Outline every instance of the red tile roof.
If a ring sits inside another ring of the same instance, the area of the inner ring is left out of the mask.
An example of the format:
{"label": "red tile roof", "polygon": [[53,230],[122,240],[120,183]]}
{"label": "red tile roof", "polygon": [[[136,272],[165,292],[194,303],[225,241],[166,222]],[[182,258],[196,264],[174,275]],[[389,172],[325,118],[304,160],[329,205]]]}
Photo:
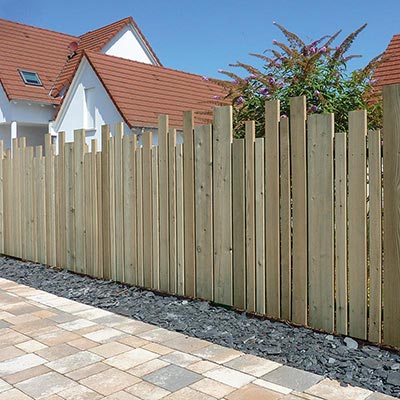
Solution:
{"label": "red tile roof", "polygon": [[[1,19],[0,20],[0,52],[1,56],[0,71],[0,81],[9,99],[22,99],[47,103],[60,104],[60,99],[55,96],[65,83],[69,84],[78,66],[83,49],[99,51],[128,24],[132,24],[145,43],[153,57],[159,62],[159,60],[132,18],[129,17],[106,26],[84,34],[78,37]],[[24,84],[17,69],[25,69],[38,73],[44,87],[33,86]],[[70,60],[66,60],[71,51],[67,46],[73,41],[79,42],[78,54]],[[53,96],[48,96],[51,90]]]}
{"label": "red tile roof", "polygon": [[[23,99],[41,102],[58,104],[59,100],[50,98],[48,94],[50,89],[53,84],[55,79],[62,68],[69,52],[68,45],[71,41],[78,40],[74,36],[0,19],[0,52],[1,56],[0,69],[0,81],[9,99]],[[37,72],[43,84],[43,87],[25,85],[18,71],[20,69]]]}
{"label": "red tile roof", "polygon": [[169,115],[170,127],[182,128],[183,111],[191,110],[196,111],[194,120],[198,123],[209,121],[209,117],[203,114],[213,108],[213,99],[215,95],[224,96],[221,86],[207,80],[203,80],[201,76],[179,71],[89,51],[85,51],[84,54],[101,81],[112,100],[129,127],[137,126],[142,127],[157,127],[158,115]]}
{"label": "red tile roof", "polygon": [[400,83],[400,34],[398,34],[393,36],[383,56],[383,60],[376,70],[374,75],[374,79],[378,79],[377,86],[379,87],[390,84]]}

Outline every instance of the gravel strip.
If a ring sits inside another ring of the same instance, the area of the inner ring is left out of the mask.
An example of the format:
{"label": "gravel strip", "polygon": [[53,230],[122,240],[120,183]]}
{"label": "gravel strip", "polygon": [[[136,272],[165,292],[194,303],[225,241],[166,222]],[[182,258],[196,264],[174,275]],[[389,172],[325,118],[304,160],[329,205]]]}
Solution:
{"label": "gravel strip", "polygon": [[174,296],[164,296],[139,288],[82,276],[66,271],[60,271],[33,263],[20,261],[9,257],[0,257],[0,277],[7,279],[77,301],[162,327],[262,357],[337,380],[344,384],[362,387],[394,396],[400,398],[400,356],[399,352],[385,350],[378,347],[358,342],[350,338],[343,338],[316,332],[306,328],[293,326],[286,323],[259,319],[238,312],[215,306],[205,301],[178,298]]}

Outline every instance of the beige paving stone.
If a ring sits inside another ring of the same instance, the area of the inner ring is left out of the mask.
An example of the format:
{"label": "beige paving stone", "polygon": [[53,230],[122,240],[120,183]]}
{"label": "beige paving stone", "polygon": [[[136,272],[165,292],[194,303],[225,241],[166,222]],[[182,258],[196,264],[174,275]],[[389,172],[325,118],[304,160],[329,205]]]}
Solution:
{"label": "beige paving stone", "polygon": [[0,349],[13,345],[24,342],[31,339],[31,338],[23,334],[18,332],[15,329],[5,328],[1,330],[1,334]]}
{"label": "beige paving stone", "polygon": [[33,321],[18,325],[12,327],[14,330],[26,335],[33,336],[37,336],[37,335],[53,331],[56,327],[55,326],[56,322],[50,320],[44,319],[40,319]]}
{"label": "beige paving stone", "polygon": [[202,360],[198,362],[190,365],[186,367],[188,369],[192,371],[197,373],[202,374],[208,371],[218,368],[220,366],[217,364],[209,361]]}
{"label": "beige paving stone", "polygon": [[112,343],[108,343],[100,345],[91,349],[90,351],[101,356],[105,358],[109,358],[120,354],[128,351],[132,350],[132,347],[116,342],[110,342]]}
{"label": "beige paving stone", "polygon": [[155,343],[150,343],[146,345],[142,347],[142,348],[153,352],[161,355],[165,355],[170,353],[174,351],[174,349]]}
{"label": "beige paving stone", "polygon": [[354,387],[349,386],[345,387],[340,386],[339,382],[328,379],[324,379],[324,380],[306,390],[305,392],[328,400],[364,400],[373,393],[368,390],[362,388]]}
{"label": "beige paving stone", "polygon": [[165,329],[161,328],[155,328],[142,333],[137,334],[137,336],[141,337],[141,338],[158,343],[163,343],[169,340],[183,336],[177,332],[169,331]]}
{"label": "beige paving stone", "polygon": [[98,346],[98,343],[85,338],[80,338],[67,343],[69,345],[81,350],[85,350],[90,349],[94,347]]}
{"label": "beige paving stone", "polygon": [[112,314],[104,316],[95,319],[92,321],[98,324],[110,327],[115,327],[122,324],[128,323],[132,320],[131,319],[120,315],[114,314]]}
{"label": "beige paving stone", "polygon": [[41,400],[66,400],[61,397],[57,395],[49,395],[51,396],[47,396],[40,399]]}
{"label": "beige paving stone", "polygon": [[53,361],[79,352],[79,349],[68,344],[61,344],[54,346],[45,348],[45,349],[37,351],[38,352],[35,353],[44,358],[48,361]]}
{"label": "beige paving stone", "polygon": [[9,375],[3,378],[7,381],[7,382],[13,385],[17,383],[37,376],[45,374],[52,371],[47,367],[43,365],[39,365],[39,366],[27,369],[17,373]]}
{"label": "beige paving stone", "polygon": [[[0,320],[4,320],[4,319],[12,316],[14,315],[6,311],[1,311],[0,314]],[[0,307],[1,309],[1,305],[0,303]]]}
{"label": "beige paving stone", "polygon": [[119,369],[123,370],[127,370],[145,362],[149,361],[158,357],[159,355],[155,353],[139,348],[138,349],[134,349],[116,356],[104,360],[104,364],[105,363]]}
{"label": "beige paving stone", "polygon": [[175,392],[166,397],[165,396],[165,400],[189,400],[187,399],[194,400],[215,400],[216,398],[195,390],[188,387],[187,387]]}
{"label": "beige paving stone", "polygon": [[260,377],[277,368],[281,366],[281,364],[255,356],[246,354],[236,358],[224,364],[226,366],[248,374]]}
{"label": "beige paving stone", "polygon": [[170,392],[162,388],[147,382],[140,382],[124,390],[138,397],[143,400],[158,400],[167,396]]}
{"label": "beige paving stone", "polygon": [[68,331],[74,331],[89,327],[90,326],[97,325],[91,321],[84,319],[80,318],[72,321],[57,325],[61,328]]}
{"label": "beige paving stone", "polygon": [[37,340],[49,346],[54,346],[59,344],[66,343],[79,338],[79,337],[80,336],[75,333],[63,330],[58,328],[58,330],[54,330],[53,332],[41,334],[40,336],[36,337]]}
{"label": "beige paving stone", "polygon": [[46,359],[42,358],[35,354],[26,354],[21,356],[20,356],[4,361],[0,363],[0,376],[3,377],[34,367],[46,363]]}
{"label": "beige paving stone", "polygon": [[208,378],[205,378],[191,385],[190,387],[196,390],[214,397],[221,398],[234,391],[236,388]]}
{"label": "beige paving stone", "polygon": [[247,400],[251,399],[264,400],[275,400],[282,399],[282,394],[277,393],[253,384],[249,384],[238,390],[237,390],[226,396],[226,400]]}
{"label": "beige paving stone", "polygon": [[85,334],[83,336],[93,341],[100,343],[105,343],[116,339],[124,335],[124,333],[120,331],[113,328],[105,328],[97,331]]}
{"label": "beige paving stone", "polygon": [[144,339],[136,337],[137,336],[128,336],[126,337],[125,337],[118,339],[118,342],[122,343],[134,348],[138,348],[146,345],[152,343]]}
{"label": "beige paving stone", "polygon": [[169,365],[170,364],[166,362],[159,359],[155,359],[141,364],[126,371],[127,372],[138,377],[141,377]]}
{"label": "beige paving stone", "polygon": [[76,381],[79,381],[86,378],[104,371],[110,369],[110,366],[107,365],[101,362],[97,362],[99,363],[92,364],[86,367],[81,368],[66,374],[66,376]]}
{"label": "beige paving stone", "polygon": [[160,357],[160,359],[167,362],[184,367],[188,366],[197,362],[201,361],[202,360],[198,357],[182,352],[178,351],[174,351],[174,352],[168,354],[164,356]]}
{"label": "beige paving stone", "polygon": [[219,364],[226,363],[244,354],[241,352],[215,344],[210,345],[202,348],[198,350],[193,352],[193,354],[204,359],[215,362]]}
{"label": "beige paving stone", "polygon": [[[0,362],[12,358],[25,354],[25,351],[23,351],[16,346],[18,345],[14,346],[9,346],[4,348],[0,350]],[[0,341],[2,341],[1,332],[0,334]]]}
{"label": "beige paving stone", "polygon": [[40,318],[46,319],[57,315],[57,313],[52,311],[46,310],[43,310],[35,312],[32,314]]}
{"label": "beige paving stone", "polygon": [[395,400],[395,398],[391,396],[376,392],[374,392],[371,396],[366,399],[369,400]]}
{"label": "beige paving stone", "polygon": [[19,390],[14,388],[10,390],[0,393],[0,400],[32,400],[32,398],[28,396]]}
{"label": "beige paving stone", "polygon": [[103,398],[103,400],[141,400],[140,398],[133,395],[124,391],[119,391],[119,392],[111,394],[112,395]]}
{"label": "beige paving stone", "polygon": [[120,391],[141,381],[140,379],[132,375],[122,371],[114,368],[109,369],[104,371],[97,374],[91,376],[80,381],[80,383],[101,394],[105,395],[109,395],[115,392]]}
{"label": "beige paving stone", "polygon": [[294,391],[288,395],[284,396],[283,399],[288,400],[321,400],[321,398],[320,397],[316,397],[312,395],[302,392],[304,393],[302,393],[295,391]]}
{"label": "beige paving stone", "polygon": [[292,391],[292,389],[270,382],[260,379],[258,379],[251,383],[253,383],[257,385],[271,390],[279,393],[286,394],[290,394]]}
{"label": "beige paving stone", "polygon": [[24,314],[22,315],[9,317],[4,319],[7,323],[8,322],[13,325],[17,325],[38,320],[40,320],[40,318],[31,314]]}
{"label": "beige paving stone", "polygon": [[180,351],[190,353],[192,352],[208,346],[210,345],[210,343],[206,341],[196,338],[181,335],[181,336],[164,342],[164,345]]}
{"label": "beige paving stone", "polygon": [[207,377],[215,380],[235,388],[241,388],[256,379],[253,376],[228,368],[222,366],[220,367],[204,373],[203,375]]}
{"label": "beige paving stone", "polygon": [[47,363],[46,366],[60,373],[65,374],[67,373],[100,361],[104,358],[88,351],[81,351],[76,353],[60,359]]}
{"label": "beige paving stone", "polygon": [[58,394],[58,395],[67,400],[98,400],[103,398],[103,396],[86,387],[86,386],[81,385],[77,385],[72,387],[59,393]]}
{"label": "beige paving stone", "polygon": [[93,308],[91,306],[84,304],[76,302],[73,302],[69,303],[59,307],[57,307],[58,309],[64,312],[76,314],[77,313],[85,311],[89,311]]}
{"label": "beige paving stone", "polygon": [[81,336],[98,331],[105,329],[105,327],[100,325],[95,324],[84,328],[79,329],[73,332]]}
{"label": "beige paving stone", "polygon": [[8,383],[0,378],[0,393],[8,390],[12,389],[12,386]]}
{"label": "beige paving stone", "polygon": [[66,377],[62,375],[55,372],[51,372],[46,374],[23,381],[15,385],[17,388],[35,399],[42,397],[53,395],[77,385],[77,383]]}
{"label": "beige paving stone", "polygon": [[88,319],[86,320],[91,320],[107,316],[113,315],[111,312],[104,310],[92,307],[90,307],[90,309],[78,312],[74,312],[75,315],[81,318]]}
{"label": "beige paving stone", "polygon": [[46,348],[49,347],[37,341],[32,339],[22,343],[16,344],[16,347],[26,352],[35,352]]}
{"label": "beige paving stone", "polygon": [[115,327],[115,328],[127,333],[134,335],[141,333],[147,332],[156,328],[154,325],[147,324],[140,321],[131,320],[130,322],[120,324]]}

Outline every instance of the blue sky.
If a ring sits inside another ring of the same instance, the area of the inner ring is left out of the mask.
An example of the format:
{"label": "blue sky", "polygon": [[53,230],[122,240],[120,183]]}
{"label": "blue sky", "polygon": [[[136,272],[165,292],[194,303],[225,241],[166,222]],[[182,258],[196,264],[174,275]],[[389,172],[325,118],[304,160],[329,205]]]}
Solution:
{"label": "blue sky", "polygon": [[101,2],[92,0],[34,0],[30,2],[23,0],[0,0],[0,17],[32,25],[76,35],[92,30],[128,16],[132,16],[165,66],[176,69],[214,77],[224,77],[217,73],[218,68],[229,69],[228,64],[239,60],[245,62],[258,62],[247,54],[250,52],[261,53],[272,46],[272,39],[283,40],[281,33],[273,24],[273,20],[310,41],[326,34],[332,34],[343,28],[341,39],[367,21],[368,26],[359,36],[349,53],[364,55],[361,59],[352,60],[350,68],[363,67],[372,57],[384,51],[393,35],[400,32],[400,0],[373,1],[367,0],[304,1],[298,0],[272,1],[262,0],[245,1],[233,0],[210,0],[196,1],[170,0],[124,1],[118,0]]}

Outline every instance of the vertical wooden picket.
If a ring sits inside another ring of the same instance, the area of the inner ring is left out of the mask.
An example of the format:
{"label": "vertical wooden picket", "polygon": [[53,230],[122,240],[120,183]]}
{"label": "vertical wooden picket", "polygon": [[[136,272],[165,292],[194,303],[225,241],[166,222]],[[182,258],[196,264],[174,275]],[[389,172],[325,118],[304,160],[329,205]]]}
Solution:
{"label": "vertical wooden picket", "polygon": [[102,183],[102,155],[100,151],[96,155],[96,170],[97,178],[96,176],[97,184],[97,197],[98,211],[97,215],[98,221],[97,227],[98,247],[98,261],[96,269],[98,278],[104,278],[104,269],[103,256],[104,252],[103,247],[104,243],[103,242],[103,207],[102,202],[103,198]]}
{"label": "vertical wooden picket", "polygon": [[380,131],[370,131],[368,134],[368,149],[369,191],[369,251],[370,255],[369,260],[370,265],[369,272],[370,291],[369,300],[369,315],[368,340],[374,342],[381,342],[382,338],[382,171],[381,148],[381,136]]}
{"label": "vertical wooden picket", "polygon": [[34,241],[35,237],[34,226],[34,210],[35,208],[33,190],[34,180],[33,171],[33,167],[34,147],[28,147],[26,151],[25,172],[26,180],[25,184],[25,188],[26,202],[25,201],[26,209],[25,211],[26,215],[26,258],[29,260],[35,260],[35,250]]}
{"label": "vertical wooden picket", "polygon": [[231,305],[233,300],[232,271],[232,191],[231,182],[232,178],[231,165],[231,150],[233,137],[232,106],[219,107],[214,109],[213,132],[212,138],[213,166],[213,208],[214,242],[213,246],[214,256],[214,298],[216,302]]}
{"label": "vertical wooden picket", "polygon": [[4,254],[4,202],[3,197],[5,193],[4,188],[3,166],[4,165],[3,161],[4,157],[4,147],[2,139],[0,142],[0,254]]}
{"label": "vertical wooden picket", "polygon": [[333,184],[333,131],[334,123],[333,114],[310,115],[308,126],[308,200],[309,210],[308,215],[309,237],[309,320],[312,327],[332,332],[334,328],[334,240],[333,232],[334,226],[333,215],[334,207]]}
{"label": "vertical wooden picket", "polygon": [[47,134],[45,137],[45,182],[46,190],[45,188],[46,200],[46,250],[47,254],[46,261],[48,265],[55,265],[56,261],[55,256],[55,242],[56,238],[55,231],[55,193],[54,160],[54,155],[51,140],[51,135]]}
{"label": "vertical wooden picket", "polygon": [[66,203],[66,267],[74,272],[76,263],[75,242],[75,223],[74,212],[75,208],[74,181],[74,148],[73,143],[65,143],[65,169]]}
{"label": "vertical wooden picket", "polygon": [[139,147],[136,152],[136,200],[136,206],[137,238],[137,281],[139,286],[143,286],[144,282],[143,267],[144,269],[143,258],[143,195],[143,147]]}
{"label": "vertical wooden picket", "polygon": [[193,112],[189,111],[184,112],[183,121],[183,135],[184,141],[183,145],[184,149],[184,164],[183,168],[184,178],[184,185],[183,189],[184,199],[184,252],[185,256],[184,261],[184,266],[185,275],[184,279],[185,289],[185,295],[192,297],[195,297],[195,279],[196,275],[195,266],[195,228],[194,209],[195,205],[194,200],[194,146],[193,141],[194,121]]}
{"label": "vertical wooden picket", "polygon": [[280,233],[279,229],[280,223],[279,217],[280,213],[279,196],[279,131],[280,105],[279,101],[270,101],[265,103],[265,165],[266,173],[265,177],[266,183],[266,212],[265,216],[266,224],[265,246],[266,254],[266,311],[267,315],[278,318],[280,317]]}
{"label": "vertical wooden picket", "polygon": [[195,211],[196,225],[196,292],[198,297],[209,300],[213,300],[213,238],[212,223],[213,219],[212,196],[212,127],[209,125],[195,127],[194,132],[195,181],[195,199],[196,207]]}
{"label": "vertical wooden picket", "polygon": [[94,271],[94,267],[92,257],[92,247],[93,243],[92,230],[92,220],[91,215],[94,204],[93,206],[91,195],[92,179],[91,173],[92,167],[92,160],[91,153],[85,153],[84,158],[83,171],[84,183],[83,190],[84,188],[83,198],[84,196],[83,211],[85,214],[85,264],[86,267],[85,272],[88,276],[93,276]]}
{"label": "vertical wooden picket", "polygon": [[280,177],[281,181],[280,188],[280,199],[281,203],[280,210],[280,229],[281,251],[281,315],[284,320],[291,320],[292,290],[291,267],[291,191],[290,168],[290,156],[289,133],[289,118],[281,118],[280,123],[279,141],[280,151]]}
{"label": "vertical wooden picket", "polygon": [[367,114],[365,110],[361,111],[354,111],[349,113],[348,174],[348,256],[349,288],[349,335],[363,339],[367,339],[367,241],[366,218],[366,148]]}
{"label": "vertical wooden picket", "polygon": [[126,282],[133,285],[137,283],[137,265],[136,252],[137,248],[136,221],[136,178],[135,157],[137,142],[137,136],[132,134],[124,136],[123,141],[123,174],[124,180],[123,184],[124,194],[124,240],[125,244],[124,249],[124,263],[125,267],[124,276]]}
{"label": "vertical wooden picket", "polygon": [[400,347],[400,303],[399,298],[400,276],[400,189],[399,183],[400,177],[400,85],[383,86],[383,98],[384,154],[384,204],[385,208],[384,213],[384,283],[383,287],[384,319],[384,343],[394,346]]}
{"label": "vertical wooden picket", "polygon": [[115,192],[114,196],[115,200],[115,255],[116,281],[125,282],[124,271],[124,230],[123,197],[123,178],[122,149],[122,143],[124,132],[123,122],[115,124],[114,129],[114,160]]}
{"label": "vertical wooden picket", "polygon": [[46,263],[46,253],[47,255],[46,246],[47,241],[46,238],[46,224],[45,209],[46,205],[45,198],[45,160],[42,154],[42,147],[40,146],[37,151],[36,158],[36,175],[35,179],[36,197],[36,216],[37,220],[36,229],[36,234],[38,239],[37,248],[37,255],[38,262],[42,263]]}
{"label": "vertical wooden picket", "polygon": [[65,173],[65,132],[58,132],[58,166],[59,164],[58,173],[56,179],[57,190],[59,191],[58,202],[58,233],[59,251],[56,255],[57,259],[56,261],[58,266],[62,268],[66,268],[66,196]]}
{"label": "vertical wooden picket", "polygon": [[336,133],[335,137],[335,225],[336,229],[335,233],[336,241],[335,245],[336,249],[335,254],[336,267],[335,282],[336,291],[335,295],[336,301],[336,331],[341,334],[347,335],[348,316],[347,307],[348,301],[347,272],[347,135],[343,133]]}
{"label": "vertical wooden picket", "polygon": [[[233,235],[233,305],[238,308],[243,309],[248,309],[253,312],[255,303],[254,298],[251,303],[252,311],[246,305],[246,239],[245,230],[246,222],[245,193],[246,188],[245,177],[245,150],[244,141],[239,139],[234,139],[232,150],[232,174],[234,177],[232,184],[232,199],[233,219],[232,223]],[[254,290],[248,295],[254,297]],[[253,281],[253,290],[255,285]]]}
{"label": "vertical wooden picket", "polygon": [[290,134],[292,181],[292,222],[293,220],[292,257],[293,262],[292,269],[292,321],[301,324],[306,325],[308,320],[308,288],[307,284],[308,280],[308,248],[307,183],[306,120],[306,101],[305,96],[301,96],[290,99]]}
{"label": "vertical wooden picket", "polygon": [[159,173],[158,150],[158,146],[154,146],[152,150],[152,206],[153,204],[152,213],[152,220],[153,224],[152,231],[153,255],[153,288],[157,290],[160,288],[160,231],[159,208],[160,207],[159,200]]}
{"label": "vertical wooden picket", "polygon": [[184,278],[185,276],[184,271],[185,267],[184,260],[184,203],[183,170],[183,144],[176,144],[176,158],[175,162],[176,168],[176,254],[177,276],[177,283],[176,292],[181,295],[184,295],[184,289],[185,285]]}
{"label": "vertical wooden picket", "polygon": [[169,220],[168,216],[169,210],[169,203],[168,164],[168,116],[160,116],[158,120],[159,162],[159,184],[160,202],[159,206],[160,218],[160,290],[166,292],[168,291],[169,287]]}
{"label": "vertical wooden picket", "polygon": [[115,169],[115,165],[114,161],[115,157],[115,143],[116,139],[115,136],[111,136],[109,143],[109,160],[110,194],[110,263],[111,279],[116,281],[117,277],[116,252],[116,220],[115,222],[116,214],[116,207],[115,200],[116,190]]}
{"label": "vertical wooden picket", "polygon": [[152,132],[148,131],[143,136],[143,192],[143,236],[143,262],[144,286],[150,288],[152,287],[153,275],[153,266],[152,231],[153,224],[152,219]]}
{"label": "vertical wooden picket", "polygon": [[264,308],[265,300],[263,298],[261,304],[258,294],[259,285],[256,284],[256,270],[258,266],[256,263],[255,252],[255,243],[256,239],[255,234],[255,166],[255,121],[247,121],[245,127],[245,146],[246,150],[245,165],[245,181],[246,183],[245,194],[246,214],[245,213],[246,246],[247,282],[248,280],[247,291],[248,295],[247,300],[247,304],[253,312],[254,311],[260,312],[260,304]]}
{"label": "vertical wooden picket", "polygon": [[91,161],[90,180],[90,199],[91,209],[89,214],[91,219],[91,237],[92,239],[91,248],[92,272],[93,276],[98,277],[99,253],[99,249],[98,245],[99,241],[98,236],[98,207],[97,184],[97,139],[91,139],[91,150],[90,157]]}

